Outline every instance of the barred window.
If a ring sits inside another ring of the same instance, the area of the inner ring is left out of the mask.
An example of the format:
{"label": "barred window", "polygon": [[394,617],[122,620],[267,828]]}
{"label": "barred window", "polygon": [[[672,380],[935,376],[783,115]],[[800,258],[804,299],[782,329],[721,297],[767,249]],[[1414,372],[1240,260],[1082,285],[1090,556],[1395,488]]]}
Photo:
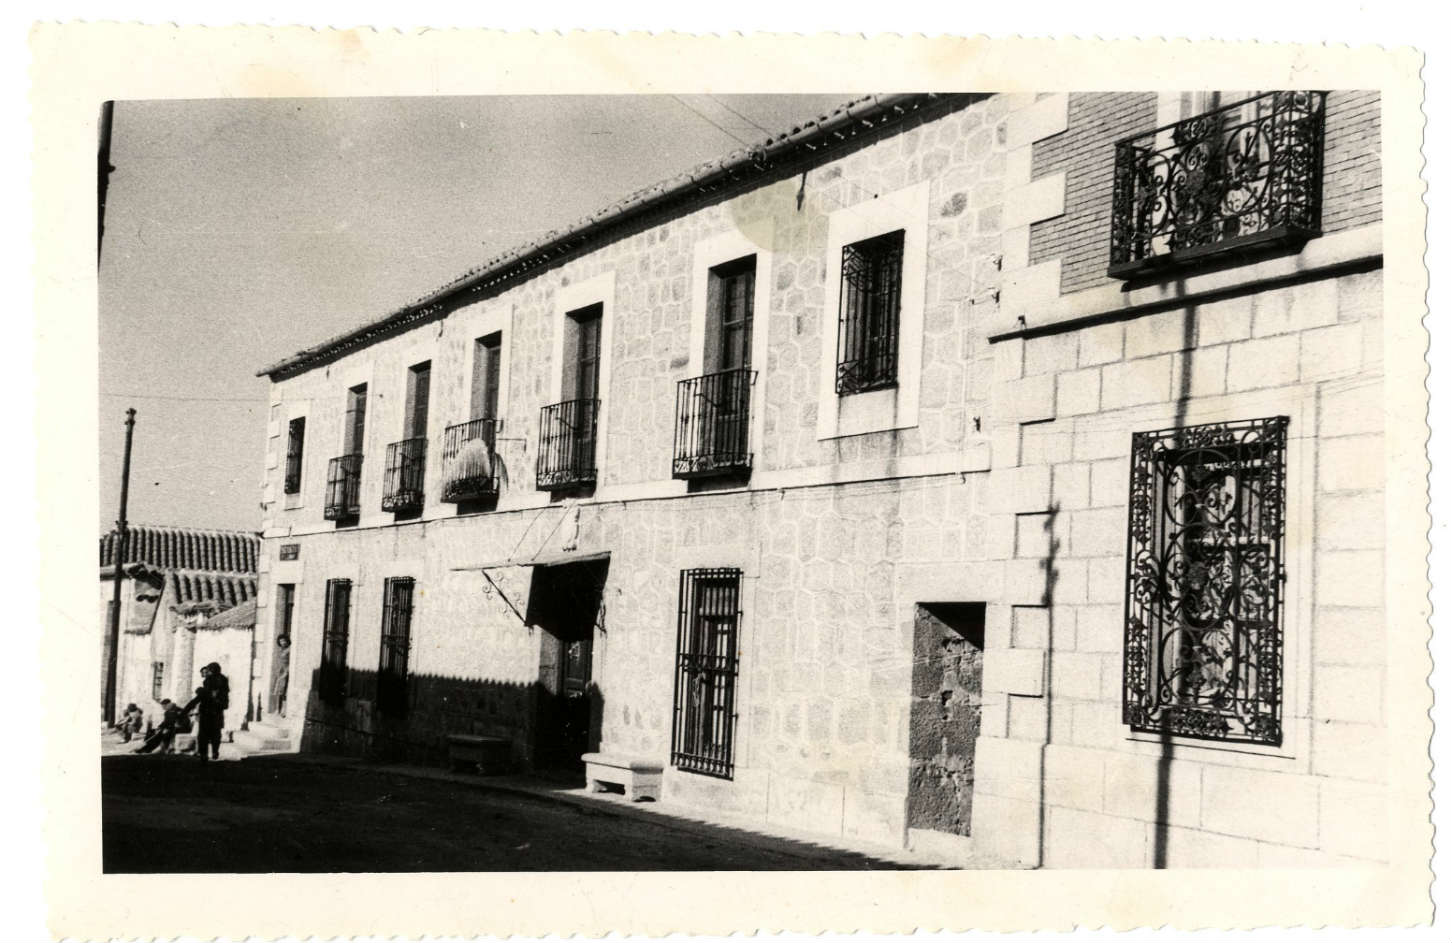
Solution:
{"label": "barred window", "polygon": [[1286,416],[1233,423],[1205,425],[1134,434],[1131,461],[1123,719],[1130,729],[1212,740],[1280,745],[1282,738],[1282,602],[1287,420]]}
{"label": "barred window", "polygon": [[298,494],[301,488],[302,464],[306,417],[297,417],[289,421],[284,480],[284,494]]}
{"label": "barred window", "polygon": [[897,361],[903,254],[905,230],[898,230],[843,247],[839,320],[836,392],[845,395],[892,387],[897,383]]}
{"label": "barred window", "polygon": [[672,763],[681,770],[730,779],[734,769],[735,683],[737,678],[739,607],[741,570],[728,568],[686,570],[681,573],[672,747]]}
{"label": "barred window", "polygon": [[407,710],[408,667],[413,603],[414,579],[405,577],[391,578],[385,580],[377,700],[378,708],[386,714],[400,715]]}
{"label": "barred window", "polygon": [[165,663],[161,661],[152,661],[152,696],[154,700],[158,701],[162,700],[164,689]]}
{"label": "barred window", "polygon": [[346,579],[336,579],[327,581],[326,588],[322,655],[320,665],[319,690],[320,697],[327,703],[338,704],[346,694],[348,675],[347,658],[351,604],[351,581]]}

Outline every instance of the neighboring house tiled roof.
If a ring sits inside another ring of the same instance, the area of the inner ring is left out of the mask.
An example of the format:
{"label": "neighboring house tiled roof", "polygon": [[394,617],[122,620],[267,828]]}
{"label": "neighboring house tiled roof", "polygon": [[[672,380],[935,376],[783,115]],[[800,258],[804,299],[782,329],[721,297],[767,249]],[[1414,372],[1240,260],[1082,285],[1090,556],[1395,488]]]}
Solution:
{"label": "neighboring house tiled roof", "polygon": [[257,375],[281,380],[411,327],[447,314],[450,310],[527,278],[601,244],[646,217],[672,210],[687,202],[719,200],[752,185],[780,178],[851,148],[881,132],[986,98],[984,94],[915,93],[864,96],[788,131],[638,191],[561,230],[502,254],[391,314],[261,369]]}
{"label": "neighboring house tiled roof", "polygon": [[219,612],[255,598],[257,586],[255,577],[181,570],[168,571],[167,580],[170,597],[169,604],[173,609],[212,606]]}
{"label": "neighboring house tiled roof", "polygon": [[[156,569],[246,573],[256,573],[260,541],[259,534],[243,531],[208,530],[156,525],[128,525],[123,563],[142,563]],[[102,566],[113,565],[116,531],[112,530],[100,538],[99,561]]]}
{"label": "neighboring house tiled roof", "polygon": [[256,624],[256,601],[254,597],[210,618],[202,625],[202,629],[248,628]]}

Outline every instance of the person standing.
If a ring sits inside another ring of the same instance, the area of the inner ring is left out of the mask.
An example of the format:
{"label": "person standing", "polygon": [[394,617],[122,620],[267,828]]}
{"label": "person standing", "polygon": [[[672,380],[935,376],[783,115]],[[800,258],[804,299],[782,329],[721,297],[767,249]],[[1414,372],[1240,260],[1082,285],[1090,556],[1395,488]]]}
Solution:
{"label": "person standing", "polygon": [[269,710],[282,717],[286,717],[287,691],[290,678],[290,638],[286,635],[279,635],[276,640],[276,649],[272,661]]}
{"label": "person standing", "polygon": [[188,712],[194,705],[197,710],[197,757],[205,762],[209,748],[213,760],[219,759],[220,744],[225,712],[229,704],[229,681],[222,672],[218,663],[212,662],[201,669],[203,683],[192,702],[187,705]]}

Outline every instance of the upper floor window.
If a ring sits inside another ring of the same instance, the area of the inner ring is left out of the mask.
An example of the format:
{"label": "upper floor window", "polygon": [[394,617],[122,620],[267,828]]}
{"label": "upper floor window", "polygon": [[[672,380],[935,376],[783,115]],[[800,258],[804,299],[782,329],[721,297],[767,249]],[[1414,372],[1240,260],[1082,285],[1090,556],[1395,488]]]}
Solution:
{"label": "upper floor window", "polygon": [[1301,241],[1319,234],[1320,220],[1324,91],[1272,91],[1212,108],[1185,120],[1119,141],[1116,145],[1115,180],[1111,226],[1109,276],[1126,278],[1147,269],[1233,250]]}
{"label": "upper floor window", "polygon": [[598,400],[600,393],[599,386],[603,305],[595,304],[582,309],[569,312],[565,320],[567,339],[562,389],[568,398],[578,400]]}
{"label": "upper floor window", "polygon": [[290,495],[297,494],[301,491],[302,465],[306,417],[298,417],[289,421],[286,457],[284,475],[284,493]]}
{"label": "upper floor window", "polygon": [[383,510],[409,514],[417,513],[422,507],[426,463],[431,371],[431,362],[424,362],[409,368],[406,389],[404,439],[388,444],[385,456]]}
{"label": "upper floor window", "polygon": [[901,306],[904,230],[897,230],[843,247],[839,309],[836,391],[841,396],[895,386],[897,379],[899,319]]}
{"label": "upper floor window", "polygon": [[471,419],[492,419],[498,416],[502,344],[502,335],[498,331],[475,340],[475,352],[471,390]]}
{"label": "upper floor window", "polygon": [[367,397],[367,384],[361,384],[348,390],[345,410],[343,436],[343,454],[331,459],[328,467],[323,518],[344,524],[357,521],[360,511],[362,452],[364,447]]}
{"label": "upper floor window", "polygon": [[1134,730],[1213,740],[1279,745],[1282,739],[1283,663],[1282,599],[1287,427],[1286,416],[1233,423],[1195,426],[1134,435],[1131,458],[1129,508],[1129,558],[1123,704],[1124,722]]}
{"label": "upper floor window", "polygon": [[680,381],[677,386],[677,417],[672,471],[673,477],[687,479],[711,475],[744,473],[750,469],[750,401],[755,372],[750,368],[755,299],[756,257],[752,255],[710,269],[707,275],[707,301],[703,357],[704,375]]}

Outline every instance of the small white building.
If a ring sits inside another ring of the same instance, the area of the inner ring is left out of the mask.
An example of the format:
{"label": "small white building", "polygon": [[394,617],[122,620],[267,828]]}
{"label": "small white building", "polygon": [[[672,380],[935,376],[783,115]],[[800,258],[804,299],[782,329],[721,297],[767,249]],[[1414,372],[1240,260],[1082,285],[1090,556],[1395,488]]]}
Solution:
{"label": "small white building", "polygon": [[[238,730],[247,714],[252,682],[252,636],[255,619],[256,572],[259,538],[251,532],[206,530],[150,525],[128,526],[123,555],[115,703],[117,717],[130,702],[139,705],[151,724],[160,721],[162,698],[187,703],[199,683],[201,666],[216,660],[231,682],[232,697],[226,720],[226,731]],[[101,689],[104,699],[106,666],[105,635],[115,576],[116,531],[112,530],[100,538],[100,608],[103,647]]]}

